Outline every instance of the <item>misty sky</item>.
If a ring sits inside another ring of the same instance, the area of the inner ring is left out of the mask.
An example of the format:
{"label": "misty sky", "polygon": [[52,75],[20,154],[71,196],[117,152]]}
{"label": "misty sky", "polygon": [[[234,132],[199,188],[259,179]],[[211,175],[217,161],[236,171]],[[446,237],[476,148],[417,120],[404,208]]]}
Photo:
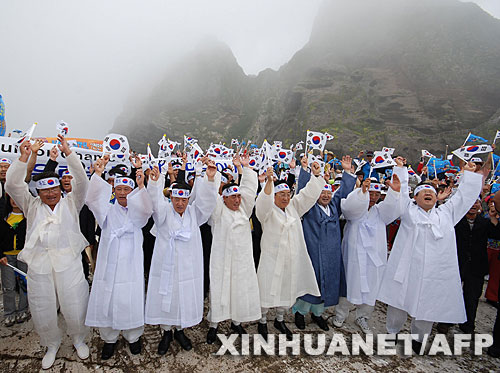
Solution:
{"label": "misty sky", "polygon": [[[62,119],[70,124],[69,136],[102,139],[122,110],[127,99],[134,92],[147,94],[166,69],[207,35],[211,35],[228,44],[246,73],[255,74],[266,68],[277,69],[291,58],[293,54],[306,44],[321,0],[106,0],[44,0],[0,1],[0,92],[6,104],[7,131],[14,129],[26,129],[34,122],[40,123],[34,136],[56,136],[55,123]],[[500,19],[500,0],[477,0],[478,5]]]}

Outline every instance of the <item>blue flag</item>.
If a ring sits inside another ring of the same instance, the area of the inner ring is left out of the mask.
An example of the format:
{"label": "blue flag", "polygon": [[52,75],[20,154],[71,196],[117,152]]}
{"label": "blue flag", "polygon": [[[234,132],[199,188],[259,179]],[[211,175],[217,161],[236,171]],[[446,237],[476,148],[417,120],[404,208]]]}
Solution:
{"label": "blue flag", "polygon": [[492,154],[493,158],[493,163],[492,167],[494,171],[494,176],[496,177],[500,177],[500,156],[496,155],[497,154]]}
{"label": "blue flag", "polygon": [[470,134],[467,139],[466,142],[472,143],[473,144],[477,144],[488,143],[488,140],[485,139],[479,136],[478,136],[471,134]]}
{"label": "blue flag", "polygon": [[0,136],[5,136],[6,129],[5,114],[5,105],[1,95],[0,96]]}
{"label": "blue flag", "polygon": [[448,169],[451,167],[450,161],[446,160],[444,160],[433,157],[429,161],[427,165],[428,169],[428,177],[432,179],[437,174],[444,173]]}

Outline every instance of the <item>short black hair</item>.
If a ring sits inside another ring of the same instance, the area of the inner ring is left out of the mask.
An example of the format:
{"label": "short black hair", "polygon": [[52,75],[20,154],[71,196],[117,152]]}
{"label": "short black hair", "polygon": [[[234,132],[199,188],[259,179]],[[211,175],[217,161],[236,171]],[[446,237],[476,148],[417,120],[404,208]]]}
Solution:
{"label": "short black hair", "polygon": [[191,186],[183,182],[176,182],[170,187],[173,189],[182,189],[190,191],[192,190]]}
{"label": "short black hair", "polygon": [[124,165],[118,165],[112,168],[112,169],[108,171],[108,175],[114,177],[116,177],[116,175],[119,175],[123,177],[127,177],[127,175],[120,167],[126,166]]}
{"label": "short black hair", "polygon": [[55,178],[59,179],[59,175],[56,172],[52,171],[45,171],[41,173],[33,176],[32,179],[32,180],[36,182],[43,179],[50,178]]}

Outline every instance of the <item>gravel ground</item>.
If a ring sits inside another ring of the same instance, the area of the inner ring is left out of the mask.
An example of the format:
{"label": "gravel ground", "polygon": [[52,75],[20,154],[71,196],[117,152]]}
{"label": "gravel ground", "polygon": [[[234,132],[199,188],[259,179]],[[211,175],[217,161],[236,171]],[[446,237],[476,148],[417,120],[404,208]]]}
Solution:
{"label": "gravel ground", "polygon": [[[175,341],[166,355],[161,357],[156,353],[157,345],[160,339],[160,333],[157,327],[147,326],[143,338],[143,351],[140,355],[132,356],[125,341],[120,338],[114,357],[107,361],[100,361],[100,350],[102,346],[97,330],[93,329],[88,339],[91,355],[86,361],[79,360],[69,338],[65,335],[54,366],[48,371],[55,372],[142,372],[146,371],[203,372],[209,371],[234,372],[365,372],[500,372],[500,359],[491,358],[485,353],[481,356],[471,355],[471,350],[466,347],[462,356],[402,356],[403,345],[398,345],[398,356],[306,356],[302,348],[300,356],[279,356],[277,350],[275,356],[218,356],[214,354],[219,348],[221,344],[207,345],[205,341],[208,324],[204,321],[199,325],[186,331],[193,343],[193,351],[183,351]],[[3,321],[0,328],[0,346],[1,372],[31,372],[41,370],[41,360],[44,354],[31,321],[5,328]],[[497,310],[485,302],[483,297],[479,306],[476,325],[476,333],[491,333]],[[348,341],[351,334],[360,331],[354,323],[354,312],[350,316],[342,328],[333,330],[330,322],[330,331],[326,332],[327,348],[333,333],[342,333]],[[375,333],[385,333],[385,305],[377,304],[373,317],[370,322]],[[317,334],[322,331],[306,317],[307,329],[300,334],[309,333]],[[297,332],[291,314],[287,314],[285,320],[292,331]],[[253,323],[245,327],[250,334],[257,333],[257,325]],[[221,323],[219,330],[229,335],[229,323]],[[455,327],[448,332],[448,341],[453,340],[453,334],[461,332]],[[269,322],[269,333],[276,332],[271,322]],[[329,309],[326,314],[330,317],[335,313]],[[60,324],[64,329],[64,320],[60,315]],[[408,321],[403,332],[408,332]],[[273,317],[270,311],[269,320]]]}

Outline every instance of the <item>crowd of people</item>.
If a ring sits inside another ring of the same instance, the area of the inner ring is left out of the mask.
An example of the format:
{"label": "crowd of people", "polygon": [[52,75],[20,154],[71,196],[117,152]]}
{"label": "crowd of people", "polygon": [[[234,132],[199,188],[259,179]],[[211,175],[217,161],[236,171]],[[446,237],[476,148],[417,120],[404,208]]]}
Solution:
{"label": "crowd of people", "polygon": [[[355,305],[355,323],[364,334],[371,334],[370,320],[376,300],[387,304],[386,330],[393,335],[399,333],[410,315],[413,350],[419,353],[435,322],[440,333],[457,324],[463,333],[473,333],[485,276],[489,275],[486,297],[491,304],[498,307],[500,226],[500,194],[489,194],[491,157],[461,163],[458,175],[427,175],[423,160],[416,172],[410,172],[405,157],[393,156],[396,165],[383,174],[372,167],[373,152],[360,153],[356,161],[347,155],[335,163],[331,153],[320,154],[326,164],[308,161],[307,154],[287,164],[270,164],[261,173],[252,168],[247,150],[237,150],[232,160],[238,175],[218,171],[213,160],[205,155],[193,172],[186,172],[187,154],[179,154],[183,162],[169,165],[165,174],[156,166],[144,170],[139,156],[131,156],[132,169],[109,167],[110,155],[104,155],[93,164],[90,177],[61,134],[44,171],[30,178],[42,141],[25,141],[19,145],[20,156],[17,160],[0,159],[1,205],[2,281],[6,327],[25,321],[31,316],[42,346],[48,347],[41,366],[46,370],[53,365],[63,336],[57,321],[60,310],[79,359],[87,359],[90,351],[85,341],[91,327],[98,328],[103,344],[100,352],[103,361],[113,356],[120,333],[128,343],[131,354],[141,354],[144,325],[157,325],[162,337],[156,351],[163,356],[175,340],[185,351],[193,348],[186,329],[208,320],[206,343],[216,343],[220,323],[228,321],[233,334],[246,335],[245,323],[256,322],[258,332],[265,340],[272,331],[268,326],[268,310],[275,309],[274,330],[292,340],[293,334],[283,319],[286,313],[292,311],[296,328],[303,331],[308,318],[325,332],[331,328],[324,314],[327,307],[335,307],[334,328],[341,328]],[[500,322],[497,314],[490,356],[500,357]],[[59,151],[64,154],[69,169],[61,174],[55,173]],[[27,289],[22,283],[9,264],[27,273]],[[204,315],[204,301],[208,296],[209,314]]]}

